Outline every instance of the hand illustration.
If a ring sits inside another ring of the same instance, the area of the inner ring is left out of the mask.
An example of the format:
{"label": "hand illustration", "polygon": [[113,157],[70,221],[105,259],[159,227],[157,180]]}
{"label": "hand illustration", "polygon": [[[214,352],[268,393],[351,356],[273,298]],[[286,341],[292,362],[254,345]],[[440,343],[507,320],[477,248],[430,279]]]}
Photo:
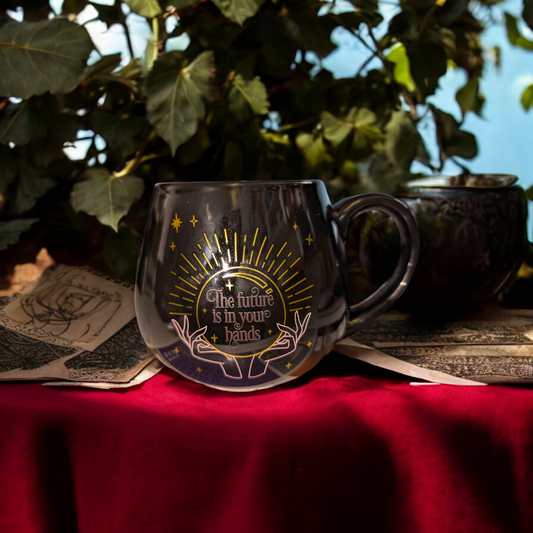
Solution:
{"label": "hand illustration", "polygon": [[[254,358],[250,366],[249,375],[250,378],[256,378],[266,373],[269,362],[289,355],[293,353],[296,349],[299,341],[306,331],[311,315],[309,312],[301,322],[298,310],[294,314],[295,319],[295,330],[289,327],[278,323],[277,326],[282,333],[281,337],[269,348]],[[277,351],[284,350],[290,350],[269,358],[265,355],[275,350]]]}
{"label": "hand illustration", "polygon": [[192,356],[198,359],[212,363],[216,363],[220,365],[226,377],[234,379],[242,379],[242,373],[238,364],[235,359],[227,356],[213,347],[201,337],[207,331],[207,325],[191,333],[189,331],[189,321],[187,316],[184,316],[183,327],[173,318],[172,323],[180,339],[188,348]]}

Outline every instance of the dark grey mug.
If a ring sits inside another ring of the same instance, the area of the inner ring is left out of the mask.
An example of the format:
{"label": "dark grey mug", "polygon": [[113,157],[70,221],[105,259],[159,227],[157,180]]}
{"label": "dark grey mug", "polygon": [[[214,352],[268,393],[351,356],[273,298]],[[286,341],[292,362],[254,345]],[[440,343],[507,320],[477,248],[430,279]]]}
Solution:
{"label": "dark grey mug", "polygon": [[[334,347],[335,342],[364,326],[392,305],[403,292],[413,274],[418,254],[418,232],[414,218],[404,204],[388,195],[370,194],[348,198],[332,206],[322,181],[254,181],[233,183],[227,182],[164,183],[156,184],[140,250],[135,289],[135,307],[140,330],[148,346],[161,361],[187,378],[219,389],[247,391],[270,387],[296,378],[311,368]],[[380,210],[393,217],[399,229],[402,243],[402,253],[392,276],[375,293],[359,304],[349,305],[345,241],[351,220],[367,210]]]}

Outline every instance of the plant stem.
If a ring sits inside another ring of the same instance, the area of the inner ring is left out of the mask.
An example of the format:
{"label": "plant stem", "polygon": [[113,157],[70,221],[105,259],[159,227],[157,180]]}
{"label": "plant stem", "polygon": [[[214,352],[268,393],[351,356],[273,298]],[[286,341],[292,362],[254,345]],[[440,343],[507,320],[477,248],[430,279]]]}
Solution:
{"label": "plant stem", "polygon": [[113,178],[118,178],[123,177],[131,173],[139,166],[144,162],[148,160],[159,156],[161,154],[150,154],[143,156],[144,152],[149,144],[157,135],[154,129],[147,137],[146,137],[134,156],[134,158],[127,162],[123,169],[119,171],[113,173]]}

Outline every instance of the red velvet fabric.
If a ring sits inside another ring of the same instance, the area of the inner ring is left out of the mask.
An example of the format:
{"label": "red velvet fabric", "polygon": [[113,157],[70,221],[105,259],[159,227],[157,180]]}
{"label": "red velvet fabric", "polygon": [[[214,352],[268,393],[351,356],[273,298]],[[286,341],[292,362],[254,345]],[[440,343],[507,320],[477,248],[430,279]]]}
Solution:
{"label": "red velvet fabric", "polygon": [[332,354],[308,375],[286,386],[254,394],[231,394],[202,387],[166,371],[134,390],[113,392],[82,389],[51,389],[36,383],[0,383],[0,533],[126,533],[229,532],[236,533],[305,532],[510,532],[533,531],[533,389],[512,387],[411,386],[404,378],[371,370],[366,366]]}

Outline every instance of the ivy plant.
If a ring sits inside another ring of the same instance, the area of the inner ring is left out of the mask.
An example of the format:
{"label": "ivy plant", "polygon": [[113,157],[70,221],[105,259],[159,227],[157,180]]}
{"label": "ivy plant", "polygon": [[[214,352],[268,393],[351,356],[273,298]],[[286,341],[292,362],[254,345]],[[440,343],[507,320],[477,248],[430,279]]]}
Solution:
{"label": "ivy plant", "polygon": [[[483,33],[489,24],[504,24],[511,44],[533,50],[533,43],[522,32],[523,21],[503,12],[497,0],[400,0],[396,3],[373,0],[328,1],[300,0],[116,0],[112,3],[86,0],[64,0],[60,8],[46,0],[4,0],[0,12],[0,250],[31,240],[59,255],[66,251],[122,278],[131,279],[151,189],[156,181],[185,180],[235,180],[320,178],[325,181],[334,199],[364,191],[390,192],[396,184],[410,178],[414,160],[430,173],[440,171],[450,159],[461,168],[478,153],[476,138],[461,126],[467,113],[481,114],[485,98],[480,91],[487,53],[482,44]],[[78,16],[90,7],[104,25],[121,29],[125,44],[122,53],[103,55]],[[338,79],[323,63],[337,49],[336,35],[349,33],[361,46],[354,54],[355,75]],[[434,106],[432,99],[448,69],[461,69],[467,81],[455,96],[463,115],[456,117]],[[132,18],[144,20],[150,32],[145,51],[136,58],[132,44]],[[90,145],[81,158],[68,158],[66,149],[83,141]],[[523,20],[532,26],[533,0],[525,0]],[[533,105],[532,86],[523,94],[522,103],[527,109]],[[186,36],[187,45],[177,50],[173,43]],[[430,136],[420,134],[424,130],[435,132]]]}

